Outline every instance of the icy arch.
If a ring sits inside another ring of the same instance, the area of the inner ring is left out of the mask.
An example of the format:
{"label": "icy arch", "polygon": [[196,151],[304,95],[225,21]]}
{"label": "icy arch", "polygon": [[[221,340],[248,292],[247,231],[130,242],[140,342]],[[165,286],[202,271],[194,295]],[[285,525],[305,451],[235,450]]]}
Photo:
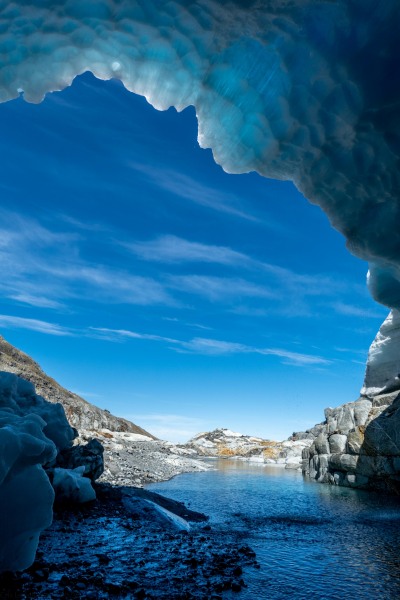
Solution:
{"label": "icy arch", "polygon": [[254,170],[267,177],[293,180],[305,196],[322,207],[335,227],[347,237],[349,250],[370,262],[369,287],[377,300],[389,306],[400,308],[400,243],[399,172],[400,136],[399,102],[400,96],[400,5],[398,0],[179,0],[18,0],[11,2],[0,0],[0,101],[10,100],[22,92],[28,101],[39,102],[47,91],[63,89],[78,74],[90,69],[99,79],[120,78],[128,89],[145,96],[157,109],[195,105],[199,123],[199,145],[212,148],[215,159],[226,171],[238,173]]}

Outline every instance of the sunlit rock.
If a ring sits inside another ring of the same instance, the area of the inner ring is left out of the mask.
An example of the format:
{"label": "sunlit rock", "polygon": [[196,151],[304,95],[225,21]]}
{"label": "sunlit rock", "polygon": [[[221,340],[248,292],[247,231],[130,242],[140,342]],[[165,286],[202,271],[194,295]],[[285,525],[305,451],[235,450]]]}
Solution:
{"label": "sunlit rock", "polygon": [[203,432],[196,435],[184,445],[185,449],[194,450],[198,455],[220,458],[234,458],[260,464],[278,464],[290,469],[301,469],[303,459],[303,451],[312,444],[314,436],[304,433],[294,439],[290,439],[279,442],[247,435],[222,428],[207,432]]}

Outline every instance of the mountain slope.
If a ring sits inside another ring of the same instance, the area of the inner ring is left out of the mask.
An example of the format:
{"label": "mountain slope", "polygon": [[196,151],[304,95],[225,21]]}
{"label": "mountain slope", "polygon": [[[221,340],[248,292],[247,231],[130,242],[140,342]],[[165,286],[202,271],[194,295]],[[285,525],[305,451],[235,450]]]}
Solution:
{"label": "mountain slope", "polygon": [[47,400],[54,403],[58,402],[63,405],[67,418],[71,425],[79,430],[89,430],[108,429],[112,431],[122,431],[144,435],[156,440],[153,435],[136,425],[125,419],[117,417],[108,412],[97,407],[59,385],[56,381],[47,375],[31,357],[14,347],[0,335],[0,370],[13,373],[33,383],[36,389],[36,393],[42,396]]}

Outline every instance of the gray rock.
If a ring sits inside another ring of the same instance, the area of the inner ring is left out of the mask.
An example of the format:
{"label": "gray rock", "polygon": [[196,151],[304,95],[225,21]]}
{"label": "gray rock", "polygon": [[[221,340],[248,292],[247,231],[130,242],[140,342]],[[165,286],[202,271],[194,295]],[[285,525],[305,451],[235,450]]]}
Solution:
{"label": "gray rock", "polygon": [[310,459],[311,458],[317,454],[316,446],[315,445],[315,440],[314,443],[312,443],[308,450],[309,454]]}
{"label": "gray rock", "polygon": [[400,397],[397,397],[393,404],[380,413],[379,416],[370,422],[365,429],[364,445],[366,454],[390,456],[400,456]]}
{"label": "gray rock", "polygon": [[325,430],[325,424],[321,424],[323,423],[316,425],[307,431],[307,433],[311,435],[312,437],[316,438],[319,434]]}
{"label": "gray rock", "polygon": [[372,407],[372,402],[365,399],[361,399],[356,402],[353,405],[354,416],[354,420],[356,427],[362,426],[366,424],[370,411]]}
{"label": "gray rock", "polygon": [[332,454],[329,458],[329,469],[332,471],[356,472],[359,459],[359,456],[346,454]]}
{"label": "gray rock", "polygon": [[321,482],[327,482],[326,479],[326,474],[328,473],[329,463],[329,455],[327,454],[320,454],[319,457],[318,465],[317,480]]}
{"label": "gray rock", "polygon": [[387,477],[388,476],[395,475],[396,471],[394,466],[393,459],[387,457],[379,456],[373,456],[361,455],[359,461],[357,471],[357,473],[366,477],[373,478]]}
{"label": "gray rock", "polygon": [[334,434],[329,437],[329,443],[330,453],[334,454],[337,453],[344,453],[346,450],[347,436],[342,434]]}
{"label": "gray rock", "polygon": [[354,416],[354,408],[352,404],[346,404],[339,408],[337,415],[337,429],[342,433],[347,432],[355,427],[355,423]]}
{"label": "gray rock", "polygon": [[364,441],[364,428],[356,427],[354,431],[352,431],[348,434],[347,441],[347,453],[352,454],[360,454]]}
{"label": "gray rock", "polygon": [[329,443],[326,434],[322,433],[320,433],[314,442],[316,450],[318,454],[329,454],[330,452]]}

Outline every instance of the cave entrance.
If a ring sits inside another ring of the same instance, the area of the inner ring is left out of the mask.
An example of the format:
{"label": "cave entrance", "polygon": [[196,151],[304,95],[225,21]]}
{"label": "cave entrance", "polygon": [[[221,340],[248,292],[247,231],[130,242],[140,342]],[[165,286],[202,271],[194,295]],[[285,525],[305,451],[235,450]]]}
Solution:
{"label": "cave entrance", "polygon": [[367,349],[386,312],[371,301],[364,287],[366,265],[346,252],[343,240],[329,225],[320,209],[307,203],[291,183],[267,180],[255,174],[227,175],[214,163],[210,150],[201,150],[196,142],[197,126],[194,110],[158,112],[116,81],[101,82],[86,72],[63,92],[50,94],[39,106],[25,103],[22,98],[1,106],[3,199],[1,217],[8,237],[5,252],[8,266],[0,325],[10,341],[36,358],[58,381],[102,407],[133,420],[160,437],[182,441],[200,431],[222,426],[263,437],[282,438],[319,420],[324,406],[356,396],[362,380]]}

